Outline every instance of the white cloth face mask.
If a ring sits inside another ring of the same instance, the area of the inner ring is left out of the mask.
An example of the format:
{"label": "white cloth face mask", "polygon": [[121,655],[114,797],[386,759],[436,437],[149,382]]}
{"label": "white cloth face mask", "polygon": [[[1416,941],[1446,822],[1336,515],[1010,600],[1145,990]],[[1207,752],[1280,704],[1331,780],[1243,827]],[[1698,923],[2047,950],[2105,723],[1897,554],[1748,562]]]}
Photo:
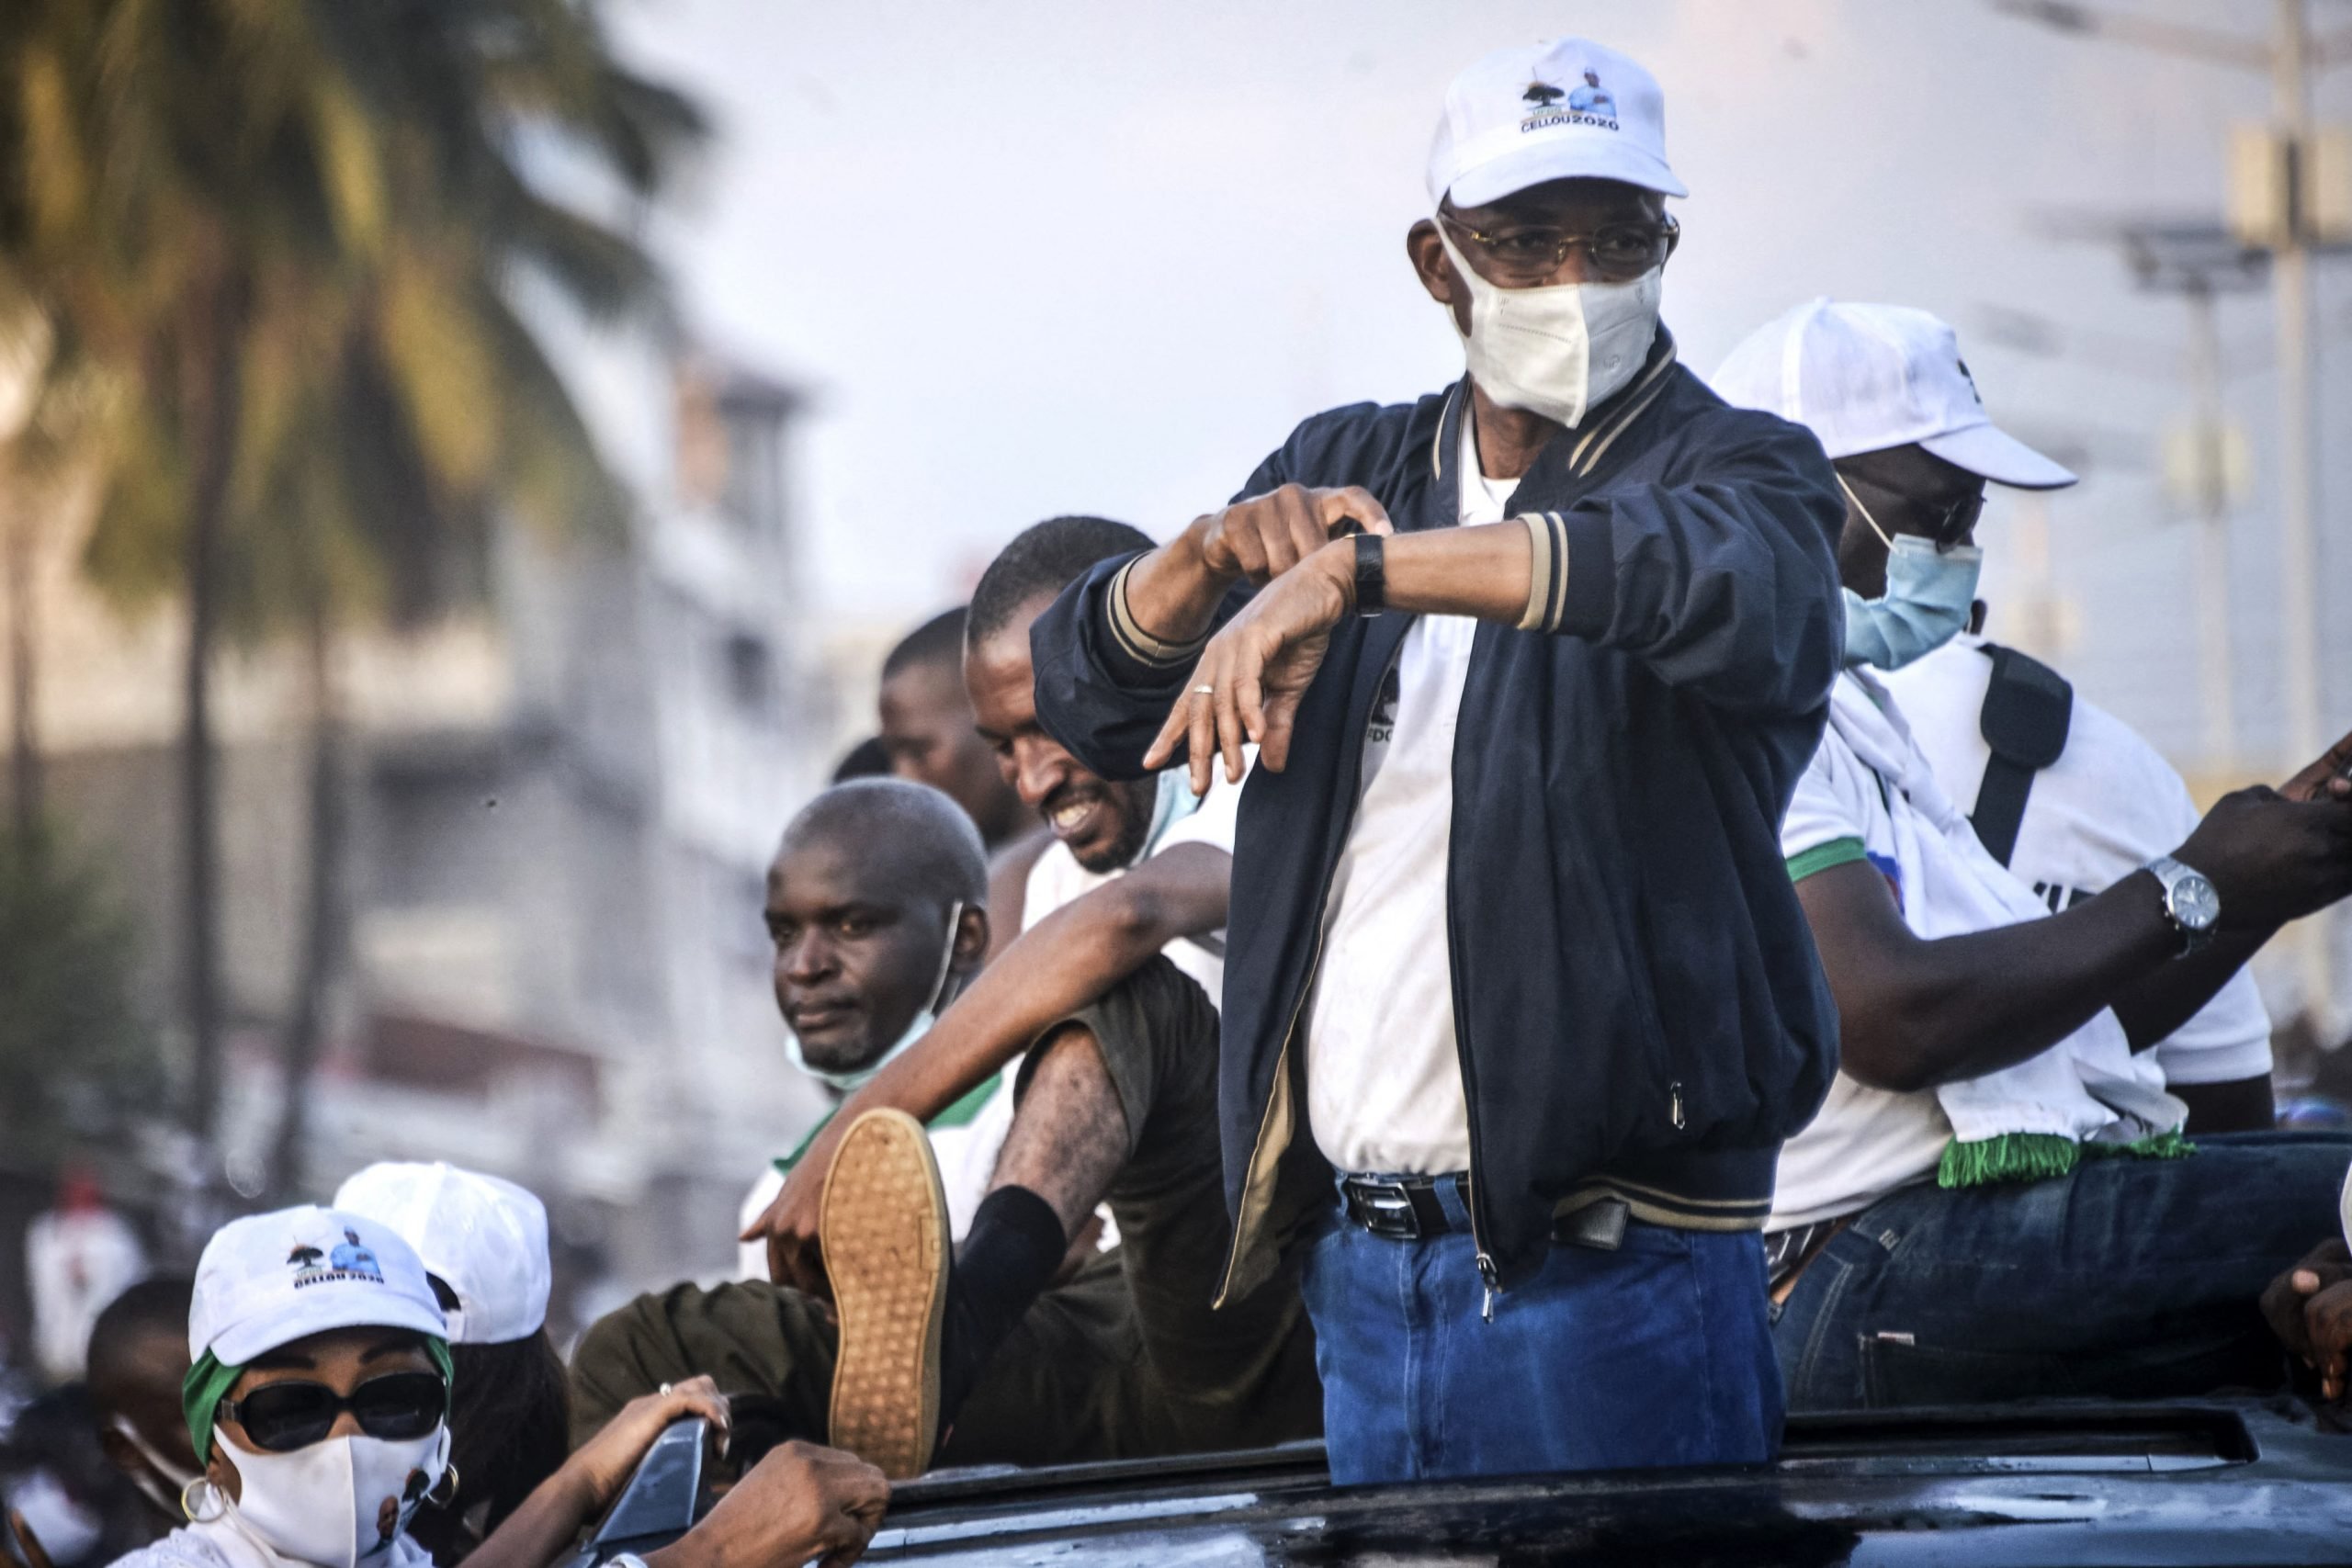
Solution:
{"label": "white cloth face mask", "polygon": [[[277,1556],[321,1568],[355,1568],[383,1558],[446,1470],[449,1435],[445,1425],[419,1439],[393,1441],[361,1436],[325,1439],[288,1453],[254,1452],[230,1443],[227,1450],[242,1481],[240,1498],[227,1505],[228,1520]],[[392,1504],[390,1532],[384,1530],[387,1502]],[[229,1444],[217,1427],[213,1441]]]}
{"label": "white cloth face mask", "polygon": [[1445,250],[1471,293],[1471,328],[1463,338],[1467,369],[1478,387],[1500,406],[1527,410],[1569,428],[1580,424],[1589,410],[1628,384],[1645,362],[1657,328],[1662,284],[1662,266],[1623,282],[1591,282],[1503,289],[1476,273],[1437,220],[1438,232]]}
{"label": "white cloth face mask", "polygon": [[935,1024],[950,976],[964,901],[952,901],[939,973],[929,999],[890,1047],[864,1067],[846,1070],[828,1069],[810,1065],[799,1038],[787,1022],[785,1027],[786,1055],[794,1066],[847,1095],[872,1080],[889,1063],[924,1036]]}

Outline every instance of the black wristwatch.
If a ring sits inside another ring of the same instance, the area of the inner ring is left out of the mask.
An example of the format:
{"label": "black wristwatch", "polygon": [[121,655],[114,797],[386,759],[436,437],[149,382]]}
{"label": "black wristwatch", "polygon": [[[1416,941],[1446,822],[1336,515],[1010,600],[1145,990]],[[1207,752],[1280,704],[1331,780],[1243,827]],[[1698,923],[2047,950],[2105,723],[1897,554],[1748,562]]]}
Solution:
{"label": "black wristwatch", "polygon": [[1367,531],[1355,536],[1354,579],[1356,614],[1363,618],[1380,615],[1387,607],[1385,572],[1384,536]]}

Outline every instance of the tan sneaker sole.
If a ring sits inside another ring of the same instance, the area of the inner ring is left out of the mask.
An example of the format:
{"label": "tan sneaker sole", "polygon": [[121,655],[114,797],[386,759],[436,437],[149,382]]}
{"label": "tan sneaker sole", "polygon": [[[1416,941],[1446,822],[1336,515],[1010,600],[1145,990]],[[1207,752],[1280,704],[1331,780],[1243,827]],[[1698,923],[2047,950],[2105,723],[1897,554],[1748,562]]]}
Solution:
{"label": "tan sneaker sole", "polygon": [[830,1407],[831,1442],[875,1464],[894,1481],[921,1475],[929,1465],[939,1427],[941,1343],[952,1240],[944,1194],[928,1137],[920,1122],[900,1111],[881,1109],[861,1116],[842,1137],[827,1179],[820,1208],[820,1244],[839,1317],[839,1346]]}

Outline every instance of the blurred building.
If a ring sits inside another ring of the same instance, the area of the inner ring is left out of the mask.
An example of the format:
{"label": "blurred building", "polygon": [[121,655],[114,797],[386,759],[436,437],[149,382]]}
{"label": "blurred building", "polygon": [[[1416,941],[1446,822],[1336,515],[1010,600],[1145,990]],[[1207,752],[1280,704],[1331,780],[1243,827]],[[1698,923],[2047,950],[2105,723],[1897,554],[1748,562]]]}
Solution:
{"label": "blurred building", "polygon": [[[763,867],[788,810],[824,781],[842,720],[797,592],[788,468],[798,391],[703,350],[577,340],[562,345],[585,412],[641,503],[624,538],[561,544],[512,525],[496,540],[487,606],[414,634],[354,636],[336,668],[353,736],[345,773],[349,939],[331,991],[329,1039],[311,1092],[305,1176],[319,1193],[376,1157],[445,1157],[515,1177],[548,1198],[561,1236],[628,1285],[719,1271],[731,1257],[736,1205],[763,1161],[791,1145],[820,1106],[811,1089],[786,1067],[760,912]],[[44,542],[39,571],[44,745],[51,807],[75,837],[109,861],[144,936],[144,968],[157,1017],[177,1017],[182,968],[175,741],[181,622],[175,612],[128,626],[95,600],[74,570],[76,529],[61,525]],[[219,682],[226,989],[232,1027],[221,1145],[232,1184],[257,1183],[284,1105],[279,1044],[294,992],[306,880],[308,726],[298,654],[285,648],[227,655]]]}

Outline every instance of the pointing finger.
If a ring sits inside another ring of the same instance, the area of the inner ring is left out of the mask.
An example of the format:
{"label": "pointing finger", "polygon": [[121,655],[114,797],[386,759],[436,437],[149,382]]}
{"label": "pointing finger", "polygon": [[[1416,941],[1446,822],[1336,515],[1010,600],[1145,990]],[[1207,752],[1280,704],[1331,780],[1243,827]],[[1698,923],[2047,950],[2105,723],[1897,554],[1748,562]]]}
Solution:
{"label": "pointing finger", "polygon": [[1147,770],[1157,771],[1168,765],[1177,743],[1185,732],[1192,699],[1189,692],[1178,697],[1144,757],[1143,763]]}
{"label": "pointing finger", "polygon": [[1213,671],[1215,648],[1204,657],[1189,697],[1188,777],[1194,797],[1205,795],[1213,778],[1213,761],[1216,750],[1214,696],[1219,681]]}

